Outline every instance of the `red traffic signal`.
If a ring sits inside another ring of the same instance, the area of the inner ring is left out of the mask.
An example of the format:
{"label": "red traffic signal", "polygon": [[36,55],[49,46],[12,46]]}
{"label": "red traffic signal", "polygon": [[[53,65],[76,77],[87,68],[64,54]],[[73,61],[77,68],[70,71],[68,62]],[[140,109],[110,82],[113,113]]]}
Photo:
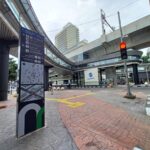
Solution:
{"label": "red traffic signal", "polygon": [[120,43],[120,47],[121,59],[127,59],[128,55],[127,57],[126,43],[126,41],[125,43],[124,41]]}
{"label": "red traffic signal", "polygon": [[120,45],[120,50],[125,49],[126,49],[126,42],[121,42]]}

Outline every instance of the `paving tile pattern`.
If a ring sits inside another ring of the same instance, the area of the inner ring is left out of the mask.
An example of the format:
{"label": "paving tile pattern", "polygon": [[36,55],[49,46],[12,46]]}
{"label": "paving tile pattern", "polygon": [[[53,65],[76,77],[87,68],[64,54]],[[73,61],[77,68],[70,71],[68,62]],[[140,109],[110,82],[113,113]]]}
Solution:
{"label": "paving tile pattern", "polygon": [[[150,118],[145,116],[146,115],[141,115],[139,119],[138,112],[131,113],[130,106],[130,102],[128,108],[117,104],[116,101],[113,105],[113,102],[105,101],[105,99],[108,99],[107,94],[102,100],[100,95],[103,95],[103,91],[96,91],[96,95],[91,95],[79,98],[79,97],[70,101],[78,101],[86,103],[84,106],[73,109],[68,107],[64,104],[60,103],[59,106],[61,116],[64,122],[69,130],[77,145],[80,150],[132,150],[134,146],[138,146],[145,150],[150,150]],[[68,91],[67,96],[78,95],[89,92],[90,91],[80,91],[76,90],[76,91],[73,90],[69,92]],[[110,99],[116,96],[118,100],[120,95],[121,102],[123,100],[120,93],[113,95],[113,93],[106,91],[112,96],[108,95]],[[66,97],[66,96],[62,91],[61,98]],[[142,120],[148,120],[147,122],[143,122]],[[135,109],[131,110],[135,112]],[[140,107],[137,108],[140,109]]]}
{"label": "paving tile pattern", "polygon": [[[58,110],[58,106],[57,102],[53,101],[46,101],[46,128],[44,128],[38,131],[33,133],[30,135],[18,140],[15,136],[15,132],[16,128],[15,129],[16,123],[16,105],[11,106],[4,109],[0,109],[0,150],[77,150],[77,148],[70,134],[63,123],[60,117],[59,111]],[[46,98],[52,96],[48,93],[46,93]],[[17,103],[14,100],[15,104]]]}

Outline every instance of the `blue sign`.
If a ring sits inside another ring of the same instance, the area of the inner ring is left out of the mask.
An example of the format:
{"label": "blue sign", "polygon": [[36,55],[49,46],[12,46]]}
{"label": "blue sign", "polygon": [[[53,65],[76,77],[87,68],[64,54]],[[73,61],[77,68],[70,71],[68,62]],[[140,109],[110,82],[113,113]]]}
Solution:
{"label": "blue sign", "polygon": [[88,79],[94,79],[94,77],[91,71],[88,75],[89,76]]}

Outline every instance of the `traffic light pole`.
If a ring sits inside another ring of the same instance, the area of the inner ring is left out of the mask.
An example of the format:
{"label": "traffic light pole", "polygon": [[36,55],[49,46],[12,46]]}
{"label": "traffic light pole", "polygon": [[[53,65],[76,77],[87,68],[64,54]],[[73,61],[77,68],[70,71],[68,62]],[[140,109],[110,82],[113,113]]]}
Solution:
{"label": "traffic light pole", "polygon": [[118,13],[119,27],[121,36],[120,40],[121,38],[121,42],[123,42],[123,34],[122,29],[120,16],[120,12],[118,10],[117,14]]}
{"label": "traffic light pole", "polygon": [[148,70],[148,66],[146,66],[146,71],[147,81],[149,85],[150,83]]}
{"label": "traffic light pole", "polygon": [[[124,65],[126,78],[127,92],[127,94],[123,97],[133,99],[136,97],[133,95],[132,95],[129,83],[128,76],[127,62],[125,58],[124,61]],[[122,29],[120,16],[120,12],[118,10],[118,15],[119,25],[121,37],[120,40],[121,38],[121,42],[123,42],[123,34]]]}

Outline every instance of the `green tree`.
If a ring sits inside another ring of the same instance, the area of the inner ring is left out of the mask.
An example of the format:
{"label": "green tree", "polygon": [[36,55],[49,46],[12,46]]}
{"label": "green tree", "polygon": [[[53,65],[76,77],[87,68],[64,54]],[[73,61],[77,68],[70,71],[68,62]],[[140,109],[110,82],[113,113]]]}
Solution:
{"label": "green tree", "polygon": [[143,63],[149,63],[149,61],[150,57],[148,56],[142,56]]}
{"label": "green tree", "polygon": [[9,61],[9,81],[15,81],[17,77],[17,71],[16,73],[17,69],[17,65],[15,60],[12,59],[14,58],[10,58]]}

